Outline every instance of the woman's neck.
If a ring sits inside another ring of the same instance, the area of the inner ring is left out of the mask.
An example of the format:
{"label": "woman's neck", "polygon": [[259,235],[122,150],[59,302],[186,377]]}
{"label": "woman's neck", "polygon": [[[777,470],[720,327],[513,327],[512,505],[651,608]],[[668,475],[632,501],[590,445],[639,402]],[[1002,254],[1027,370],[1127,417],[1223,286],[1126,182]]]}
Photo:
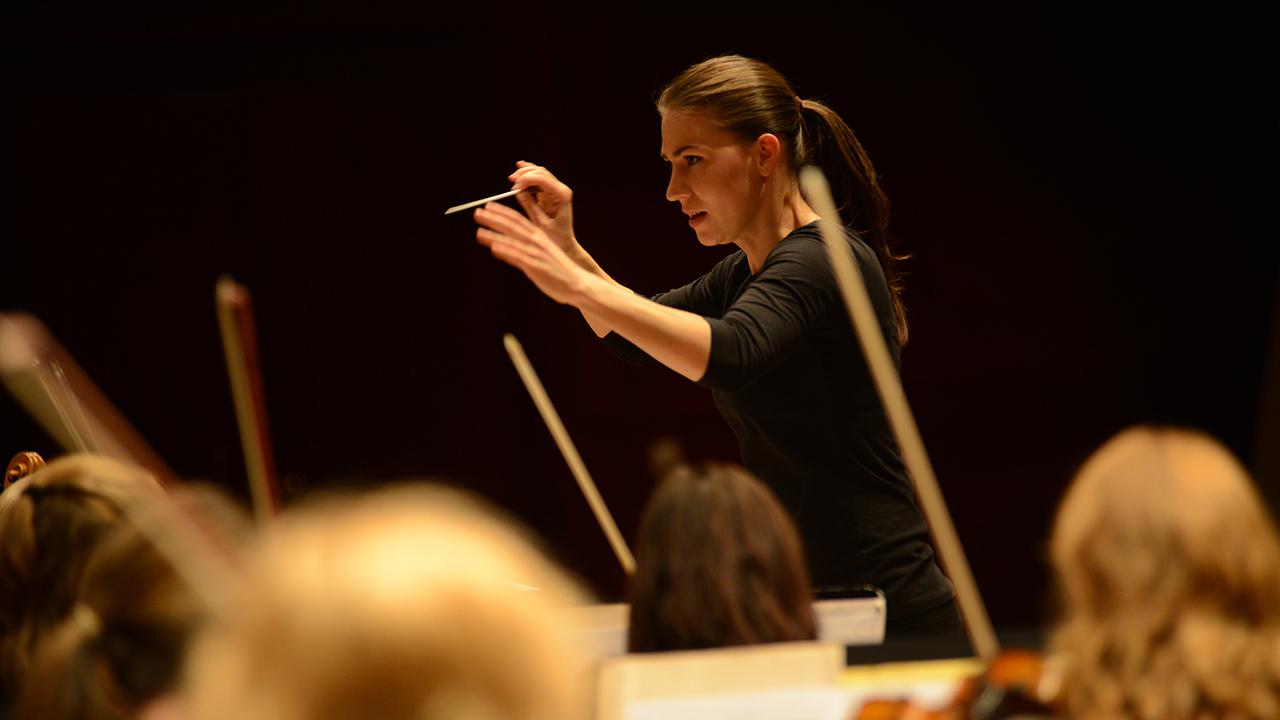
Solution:
{"label": "woman's neck", "polygon": [[793,180],[789,189],[783,196],[772,202],[766,200],[751,227],[735,242],[747,257],[750,270],[753,275],[759,272],[765,260],[781,240],[799,228],[820,218],[803,198],[799,191],[798,185]]}

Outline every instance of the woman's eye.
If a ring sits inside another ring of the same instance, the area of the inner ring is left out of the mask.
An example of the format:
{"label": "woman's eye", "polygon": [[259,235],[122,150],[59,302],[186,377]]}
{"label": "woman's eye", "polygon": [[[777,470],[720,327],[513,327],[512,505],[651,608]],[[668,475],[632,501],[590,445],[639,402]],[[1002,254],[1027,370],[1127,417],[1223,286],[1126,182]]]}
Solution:
{"label": "woman's eye", "polygon": [[701,158],[697,156],[685,156],[686,161],[688,166],[692,166],[696,164],[701,161]]}

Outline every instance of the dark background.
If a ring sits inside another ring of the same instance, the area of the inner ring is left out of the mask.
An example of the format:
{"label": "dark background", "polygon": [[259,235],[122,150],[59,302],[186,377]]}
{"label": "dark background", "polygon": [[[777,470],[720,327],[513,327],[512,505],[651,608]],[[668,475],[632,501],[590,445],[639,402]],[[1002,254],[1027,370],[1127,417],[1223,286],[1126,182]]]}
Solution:
{"label": "dark background", "polygon": [[[644,293],[677,286],[707,270],[723,252],[700,249],[676,207],[667,202],[653,94],[683,67],[714,54],[737,51],[775,64],[805,97],[821,97],[849,120],[874,159],[895,207],[894,229],[907,263],[911,341],[904,354],[904,380],[961,537],[998,626],[1035,624],[1048,612],[1044,543],[1054,507],[1074,468],[1103,440],[1134,421],[1174,422],[1208,430],[1258,470],[1265,490],[1275,492],[1275,363],[1277,234],[1262,217],[1277,188],[1275,60],[1262,18],[1222,10],[1111,14],[1073,8],[918,13],[860,8],[839,19],[786,11],[630,16],[618,6],[561,25],[530,6],[444,18],[410,3],[373,8],[352,3],[318,10],[236,11],[10,8],[5,30],[4,147],[9,183],[2,308],[37,314],[177,472],[243,493],[243,468],[213,309],[214,279],[228,272],[253,290],[278,464],[297,498],[317,489],[431,475],[473,488],[511,510],[543,536],[550,550],[610,600],[621,596],[624,577],[500,346],[504,331],[520,336],[625,534],[631,537],[651,485],[647,451],[657,438],[676,437],[695,459],[736,459],[736,445],[705,392],[662,368],[636,369],[613,360],[571,309],[556,305],[474,243],[470,219],[440,214],[447,206],[502,191],[515,159],[546,163],[576,190],[577,232],[617,279]],[[0,450],[59,452],[7,396],[0,400]]]}

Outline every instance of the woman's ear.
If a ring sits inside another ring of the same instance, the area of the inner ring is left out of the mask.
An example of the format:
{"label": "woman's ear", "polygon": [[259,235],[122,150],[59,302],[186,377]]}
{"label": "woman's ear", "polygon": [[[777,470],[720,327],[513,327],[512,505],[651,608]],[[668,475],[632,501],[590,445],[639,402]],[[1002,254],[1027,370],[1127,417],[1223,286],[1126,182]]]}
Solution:
{"label": "woman's ear", "polygon": [[782,144],[777,136],[771,133],[764,133],[757,138],[753,149],[761,177],[767,177],[777,170],[781,161]]}

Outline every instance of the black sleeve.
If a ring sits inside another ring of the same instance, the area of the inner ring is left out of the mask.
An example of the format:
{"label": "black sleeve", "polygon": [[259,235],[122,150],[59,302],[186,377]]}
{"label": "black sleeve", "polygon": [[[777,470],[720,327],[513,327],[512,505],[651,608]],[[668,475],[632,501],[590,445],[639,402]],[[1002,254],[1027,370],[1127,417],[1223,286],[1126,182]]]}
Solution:
{"label": "black sleeve", "polygon": [[[734,253],[722,260],[709,272],[684,286],[652,296],[651,300],[666,306],[688,311],[706,317],[720,316],[725,283],[735,261],[741,253]],[[653,359],[645,352],[616,332],[611,332],[602,338],[603,343],[614,355],[631,364],[640,365],[652,363]]]}
{"label": "black sleeve", "polygon": [[653,363],[652,357],[616,332],[611,331],[601,339],[604,345],[618,358],[632,365],[644,365]]}
{"label": "black sleeve", "polygon": [[832,307],[836,300],[834,279],[821,239],[812,237],[796,238],[776,249],[743,293],[719,319],[708,318],[712,333],[708,370],[698,383],[709,388],[730,391],[742,387],[777,365],[802,342],[807,334],[832,319]]}

